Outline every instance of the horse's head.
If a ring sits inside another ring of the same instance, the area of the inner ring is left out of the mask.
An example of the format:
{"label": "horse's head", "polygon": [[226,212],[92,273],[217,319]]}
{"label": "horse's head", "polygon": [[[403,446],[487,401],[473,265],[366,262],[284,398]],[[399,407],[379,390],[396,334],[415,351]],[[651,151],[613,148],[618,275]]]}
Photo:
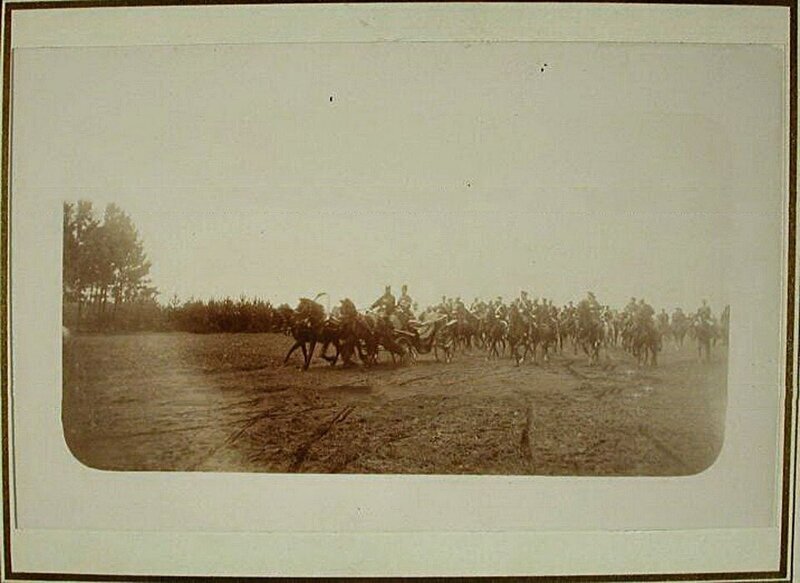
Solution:
{"label": "horse's head", "polygon": [[322,305],[314,301],[307,298],[301,298],[297,307],[294,313],[294,318],[296,322],[306,322],[310,325],[317,325],[322,323],[325,319],[325,311]]}

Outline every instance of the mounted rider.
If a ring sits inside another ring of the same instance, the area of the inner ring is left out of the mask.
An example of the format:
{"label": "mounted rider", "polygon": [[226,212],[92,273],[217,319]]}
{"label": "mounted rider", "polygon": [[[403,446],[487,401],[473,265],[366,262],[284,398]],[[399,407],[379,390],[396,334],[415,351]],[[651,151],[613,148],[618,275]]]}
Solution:
{"label": "mounted rider", "polygon": [[533,312],[533,302],[530,300],[528,292],[524,290],[520,290],[520,296],[519,301],[523,312],[530,314]]}
{"label": "mounted rider", "polygon": [[450,303],[451,303],[445,295],[442,295],[440,303],[436,307],[436,311],[440,316],[443,315],[450,317]]}
{"label": "mounted rider", "polygon": [[631,297],[629,302],[625,307],[623,313],[623,317],[626,324],[632,323],[635,318],[638,311],[639,305],[636,297]]}
{"label": "mounted rider", "polygon": [[386,285],[384,294],[380,297],[371,305],[371,309],[376,311],[376,312],[382,320],[390,326],[392,326],[391,319],[395,311],[397,303],[395,298],[391,291],[391,285]]}
{"label": "mounted rider", "polygon": [[708,304],[706,299],[702,299],[702,306],[697,310],[696,317],[699,323],[704,324],[711,325],[713,321],[711,310],[710,306]]}
{"label": "mounted rider", "polygon": [[665,335],[668,331],[670,326],[669,325],[670,319],[669,314],[665,311],[667,310],[662,308],[661,312],[658,314],[657,319],[659,330]]}
{"label": "mounted rider", "polygon": [[600,325],[600,313],[601,307],[593,292],[589,291],[586,298],[580,301],[577,307],[578,324],[580,332],[584,332]]}
{"label": "mounted rider", "polygon": [[642,298],[640,298],[637,307],[635,316],[637,324],[644,326],[652,325],[654,323],[653,318],[655,314],[655,310]]}
{"label": "mounted rider", "polygon": [[577,309],[572,300],[569,300],[567,306],[565,306],[562,313],[564,321],[573,321],[576,317]]}
{"label": "mounted rider", "polygon": [[592,291],[588,291],[587,294],[586,303],[590,312],[595,319],[599,319],[601,312],[601,305]]}
{"label": "mounted rider", "polygon": [[474,315],[480,319],[484,317],[487,312],[488,308],[487,303],[477,297],[476,296],[470,306],[469,311]]}
{"label": "mounted rider", "polygon": [[508,307],[504,304],[502,296],[498,296],[496,300],[494,311],[496,318],[502,320],[507,320],[508,314]]}
{"label": "mounted rider", "polygon": [[553,303],[552,299],[548,299],[548,307],[547,314],[549,318],[551,325],[557,323],[559,316],[559,308]]}
{"label": "mounted rider", "polygon": [[462,297],[457,297],[454,306],[454,314],[455,318],[458,322],[463,324],[467,321],[468,311],[466,307],[461,298]]}

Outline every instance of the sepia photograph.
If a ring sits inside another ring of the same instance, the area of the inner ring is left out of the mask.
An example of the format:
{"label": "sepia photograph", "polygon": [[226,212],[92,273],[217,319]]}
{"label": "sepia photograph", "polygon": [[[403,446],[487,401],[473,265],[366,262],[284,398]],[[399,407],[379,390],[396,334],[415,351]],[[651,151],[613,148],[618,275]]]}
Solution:
{"label": "sepia photograph", "polygon": [[[436,45],[201,47],[50,52],[19,56],[31,75],[80,77],[88,88],[68,118],[41,96],[55,156],[68,156],[59,138],[80,130],[89,136],[70,170],[95,182],[107,172],[107,186],[79,191],[63,203],[63,429],[70,449],[81,462],[97,469],[439,474],[689,475],[711,466],[724,441],[730,303],[726,281],[732,214],[729,169],[742,145],[725,122],[751,104],[745,92],[720,105],[719,92],[740,82],[749,62],[780,78],[781,54],[769,48],[608,46],[595,44],[467,43]],[[107,167],[129,150],[136,154],[113,179]],[[750,122],[762,128],[772,111],[763,101]],[[697,92],[710,74],[716,77],[715,91]],[[202,78],[202,86],[181,81],[188,70]],[[684,79],[685,92],[671,88],[675,75]]]}
{"label": "sepia photograph", "polygon": [[796,135],[795,6],[529,3],[304,4],[209,2],[163,5],[53,2],[14,2],[4,8],[3,234],[6,264],[3,415],[3,576],[10,579],[159,579],[286,576],[534,576],[616,580],[781,579],[793,570],[796,397]]}

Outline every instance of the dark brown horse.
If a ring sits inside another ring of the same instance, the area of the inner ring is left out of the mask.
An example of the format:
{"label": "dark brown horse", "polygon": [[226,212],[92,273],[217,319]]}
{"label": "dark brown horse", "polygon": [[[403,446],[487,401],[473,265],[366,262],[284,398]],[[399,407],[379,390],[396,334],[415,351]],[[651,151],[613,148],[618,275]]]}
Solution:
{"label": "dark brown horse", "polygon": [[604,330],[602,322],[598,318],[582,322],[578,329],[577,334],[578,343],[589,358],[589,364],[593,365],[598,363],[600,359],[600,349],[604,341]]}
{"label": "dark brown horse", "polygon": [[456,347],[460,347],[466,350],[470,350],[472,346],[480,344],[480,321],[477,316],[467,311],[458,316],[454,324],[454,340]]}
{"label": "dark brown horse", "polygon": [[655,323],[644,323],[635,330],[633,337],[633,353],[637,358],[639,365],[644,365],[657,366],[657,356],[662,346],[662,335]]}
{"label": "dark brown horse", "polygon": [[372,312],[367,312],[363,317],[363,322],[370,329],[374,342],[374,352],[373,361],[377,361],[377,353],[379,348],[382,347],[390,353],[394,362],[399,358],[401,364],[413,359],[410,342],[407,338],[397,335],[395,326],[387,319],[379,315]]}
{"label": "dark brown horse", "polygon": [[543,362],[549,362],[549,351],[552,346],[555,349],[560,346],[560,338],[558,325],[557,321],[545,321],[540,324],[532,323],[530,333],[530,344],[534,363],[538,362],[537,355],[538,347],[541,347]]}
{"label": "dark brown horse", "polygon": [[[336,328],[329,340],[329,344],[333,344],[342,357],[344,366],[353,366],[352,358],[356,352],[361,360],[367,367],[373,364],[377,351],[377,341],[372,329],[363,316],[357,312],[355,305],[348,297],[340,302],[337,317]],[[323,350],[323,357],[334,365],[336,361],[336,355],[332,358],[325,356],[326,343]]]}
{"label": "dark brown horse", "polygon": [[325,323],[325,315],[323,306],[314,300],[302,298],[293,313],[290,330],[295,342],[284,359],[284,366],[288,363],[289,359],[296,349],[301,348],[303,355],[303,370],[308,370],[317,343],[319,342],[323,335]]}
{"label": "dark brown horse", "polygon": [[[507,338],[509,345],[511,354],[516,366],[523,362],[530,349],[530,326],[526,319],[516,305],[512,305],[509,311]],[[524,350],[520,354],[520,349]]]}
{"label": "dark brown horse", "polygon": [[486,340],[489,351],[488,358],[499,358],[505,350],[506,344],[506,337],[509,326],[506,321],[495,317],[484,320]]}

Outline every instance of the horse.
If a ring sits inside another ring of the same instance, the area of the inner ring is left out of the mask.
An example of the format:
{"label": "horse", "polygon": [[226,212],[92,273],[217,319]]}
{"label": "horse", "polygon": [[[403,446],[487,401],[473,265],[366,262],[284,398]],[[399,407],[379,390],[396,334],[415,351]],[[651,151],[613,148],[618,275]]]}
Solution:
{"label": "horse", "polygon": [[530,343],[532,348],[533,360],[535,364],[537,361],[537,347],[541,345],[543,360],[545,362],[549,362],[549,350],[551,346],[558,348],[561,343],[559,326],[557,321],[549,322],[545,321],[541,324],[532,323],[530,331]]}
{"label": "horse", "polygon": [[382,347],[390,353],[394,362],[398,356],[401,362],[405,362],[413,357],[409,340],[395,334],[396,330],[392,323],[385,318],[373,312],[367,312],[363,317],[363,321],[370,328],[374,341],[374,353],[373,362],[377,361],[377,352],[379,347]]}
{"label": "horse", "polygon": [[657,354],[661,350],[662,342],[662,333],[651,323],[646,323],[639,326],[634,333],[633,338],[633,352],[640,366],[645,365],[657,366]]}
{"label": "horse", "polygon": [[283,362],[285,366],[296,349],[301,347],[304,362],[303,371],[308,369],[316,346],[322,335],[325,322],[325,315],[323,306],[314,300],[302,298],[293,313],[290,329],[295,342],[286,355]]}
{"label": "horse", "polygon": [[444,357],[444,361],[447,365],[452,361],[454,353],[455,343],[455,339],[454,322],[450,322],[444,321],[439,329],[434,332],[433,350],[435,359],[439,362],[439,351],[443,352]]}
{"label": "horse", "polygon": [[[342,354],[341,345],[341,328],[340,321],[334,317],[330,317],[325,320],[318,340],[322,345],[320,351],[320,356],[329,363],[333,368],[336,364],[341,354],[345,361],[349,360],[349,353],[346,357]],[[327,355],[328,347],[333,344],[336,353],[332,357]]]}
{"label": "horse", "polygon": [[[523,361],[530,349],[530,329],[529,324],[526,319],[516,306],[513,304],[509,312],[507,335],[506,335],[509,344],[511,355],[517,367]],[[524,353],[520,354],[518,350],[520,346],[524,347]]]}
{"label": "horse", "polygon": [[470,312],[465,312],[457,318],[454,325],[454,341],[456,346],[460,346],[466,350],[471,350],[474,341],[476,345],[480,342],[479,333],[479,318]]}
{"label": "horse", "polygon": [[506,345],[505,341],[509,326],[505,320],[494,318],[485,320],[486,340],[489,350],[488,358],[496,357],[498,359],[505,350]]}
{"label": "horse", "polygon": [[677,318],[673,314],[671,326],[670,326],[673,339],[679,348],[683,347],[685,337],[690,327],[688,320],[679,317]]}
{"label": "horse", "polygon": [[710,362],[711,344],[712,340],[715,336],[715,330],[713,324],[704,319],[695,319],[692,323],[692,332],[697,341],[698,351],[698,359],[702,362]]}
{"label": "horse", "polygon": [[574,353],[577,354],[577,349],[578,345],[577,338],[577,323],[574,315],[564,311],[561,315],[557,324],[559,332],[558,337],[558,349],[559,353],[563,353],[563,345],[565,339],[569,339],[572,344]]}
{"label": "horse", "polygon": [[352,366],[352,356],[356,351],[362,363],[367,366],[374,364],[377,357],[378,343],[371,325],[363,315],[359,314],[352,300],[346,298],[340,301],[338,328],[338,343],[340,348],[344,366]]}
{"label": "horse", "polygon": [[589,364],[592,365],[599,362],[600,353],[600,349],[604,342],[603,325],[598,319],[597,321],[583,322],[578,329],[578,341],[585,354],[589,357]]}

